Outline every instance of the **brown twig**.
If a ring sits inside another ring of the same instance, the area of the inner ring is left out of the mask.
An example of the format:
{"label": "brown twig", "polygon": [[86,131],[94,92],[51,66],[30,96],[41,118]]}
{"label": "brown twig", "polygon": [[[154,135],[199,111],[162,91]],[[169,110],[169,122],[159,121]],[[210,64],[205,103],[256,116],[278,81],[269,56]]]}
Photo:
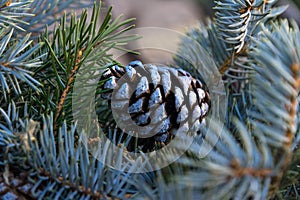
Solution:
{"label": "brown twig", "polygon": [[234,172],[234,177],[240,177],[248,175],[255,177],[264,177],[271,176],[272,174],[272,169],[258,169],[246,167],[246,168],[241,166],[239,161],[238,160],[234,160],[231,162],[231,166]]}
{"label": "brown twig", "polygon": [[[59,102],[57,106],[57,114],[56,112],[54,123],[55,121],[54,132],[56,136],[58,127],[59,126],[57,122],[62,111],[64,103],[65,103],[66,99],[67,96],[70,90],[76,74],[78,71],[79,67],[79,63],[80,63],[82,59],[82,55],[84,51],[88,48],[84,47],[78,51],[76,62],[74,67],[70,74],[68,79],[67,84],[60,98]],[[93,45],[94,50],[97,46],[98,46],[104,41],[102,40],[99,41]]]}
{"label": "brown twig", "polygon": [[219,73],[222,75],[224,75],[226,72],[230,67],[233,61],[234,60],[239,56],[245,52],[246,50],[246,43],[245,45],[238,53],[234,52],[235,53],[231,56],[226,59],[228,60],[225,60],[223,64],[219,69]]}
{"label": "brown twig", "polygon": [[[279,187],[284,173],[292,159],[292,150],[291,150],[293,139],[294,141],[294,133],[293,128],[295,125],[295,119],[297,116],[297,97],[293,94],[290,98],[290,103],[286,108],[289,113],[290,118],[289,122],[289,126],[285,134],[287,141],[284,145],[282,149],[279,149],[278,153],[278,157],[283,158],[283,162],[280,163],[281,167],[280,168],[279,173],[272,181],[270,189],[270,197],[274,197]],[[300,79],[298,73],[299,75],[300,69],[300,63],[296,63],[291,66],[292,73],[295,81],[293,85],[291,86],[293,87],[295,91],[299,91],[300,87]]]}
{"label": "brown twig", "polygon": [[[118,200],[120,199],[115,197],[111,197],[101,194],[102,193],[95,191],[97,192],[92,191],[92,189],[90,188],[86,188],[83,186],[79,184],[66,180],[61,176],[55,178],[55,179],[51,176],[50,172],[45,170],[42,168],[40,168],[39,171],[40,171],[40,175],[48,177],[49,179],[58,183],[62,186],[66,186],[72,190],[75,191],[79,191],[83,194],[88,195],[93,199],[105,199],[112,200],[110,199]],[[133,195],[127,194],[126,193],[126,198],[129,198]]]}
{"label": "brown twig", "polygon": [[71,72],[68,79],[67,84],[60,98],[57,108],[57,112],[55,116],[55,134],[57,133],[57,129],[58,125],[57,123],[58,119],[61,114],[63,107],[64,104],[66,100],[66,98],[68,94],[75,77],[76,74],[79,68],[79,63],[81,62],[83,50],[79,50],[77,56],[76,62],[74,67]]}
{"label": "brown twig", "polygon": [[11,5],[12,4],[12,0],[8,0],[5,4],[2,4],[4,5],[0,7],[0,9],[5,8]]}

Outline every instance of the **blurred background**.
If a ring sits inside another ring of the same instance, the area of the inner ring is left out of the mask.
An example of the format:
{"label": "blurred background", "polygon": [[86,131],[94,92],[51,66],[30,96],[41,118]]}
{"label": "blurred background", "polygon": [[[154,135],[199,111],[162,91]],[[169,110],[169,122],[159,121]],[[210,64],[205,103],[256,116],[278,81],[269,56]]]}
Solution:
{"label": "blurred background", "polygon": [[[213,12],[214,0],[107,0],[104,2],[108,5],[113,5],[113,11],[114,17],[124,14],[124,18],[136,18],[136,28],[131,33],[142,35],[142,39],[130,43],[128,47],[129,49],[138,51],[141,55],[136,56],[131,54],[123,55],[114,52],[117,60],[126,65],[129,61],[138,59],[145,63],[171,63],[180,41],[180,37],[192,27],[198,26],[199,22],[205,23],[209,17],[213,17]],[[300,11],[299,13],[300,0],[279,0],[279,4],[287,4],[290,6],[283,16],[283,17],[294,18],[300,25]]]}

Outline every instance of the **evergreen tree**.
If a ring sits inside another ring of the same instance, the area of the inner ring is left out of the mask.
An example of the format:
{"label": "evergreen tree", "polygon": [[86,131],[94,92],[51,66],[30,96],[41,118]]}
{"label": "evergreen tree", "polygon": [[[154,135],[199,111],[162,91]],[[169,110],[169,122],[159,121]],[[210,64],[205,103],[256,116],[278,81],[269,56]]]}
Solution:
{"label": "evergreen tree", "polygon": [[[100,96],[108,90],[103,86],[109,80],[100,80],[101,73],[105,70],[123,66],[112,58],[110,50],[115,49],[131,52],[123,47],[126,43],[139,38],[134,35],[127,35],[126,31],[133,28],[133,19],[123,20],[119,17],[113,20],[111,14],[111,8],[103,9],[100,2],[94,2],[90,15],[84,9],[78,17],[75,12],[81,8],[91,7],[90,3],[70,0],[54,1],[50,0],[44,1],[38,0],[20,1],[2,0],[0,6],[0,193],[3,199],[175,199],[299,199],[299,168],[300,116],[299,107],[300,69],[300,34],[298,26],[293,20],[279,19],[279,15],[284,12],[286,6],[276,7],[277,0],[216,0],[214,9],[215,14],[213,19],[190,30],[182,40],[178,53],[174,60],[177,65],[168,67],[180,67],[188,78],[187,71],[193,77],[205,81],[212,100],[209,113],[206,117],[207,125],[201,128],[201,134],[183,135],[153,161],[160,163],[160,159],[167,160],[178,152],[184,152],[176,161],[159,169],[147,158],[147,153],[140,150],[138,142],[132,152],[132,138],[122,131],[113,117],[111,107]],[[188,147],[184,145],[186,141],[192,141]],[[104,16],[101,11],[107,10]]]}

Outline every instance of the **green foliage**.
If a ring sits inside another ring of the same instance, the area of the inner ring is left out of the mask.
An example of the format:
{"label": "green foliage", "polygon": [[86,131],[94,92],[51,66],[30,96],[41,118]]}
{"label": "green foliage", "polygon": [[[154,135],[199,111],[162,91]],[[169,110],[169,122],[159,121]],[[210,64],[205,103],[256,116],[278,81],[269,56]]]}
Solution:
{"label": "green foliage", "polygon": [[[88,150],[87,145],[88,140],[84,140],[85,133],[76,134],[76,123],[68,130],[66,123],[64,123],[59,130],[58,136],[55,136],[53,128],[55,125],[52,113],[47,117],[43,117],[42,123],[27,119],[21,120],[26,113],[20,116],[15,104],[10,104],[7,114],[1,108],[0,112],[4,116],[7,127],[1,125],[0,146],[4,153],[1,157],[0,169],[6,165],[5,172],[14,179],[19,181],[17,188],[24,195],[39,199],[48,198],[59,198],[62,194],[66,199],[73,198],[104,198],[108,196],[120,198],[136,191],[131,179],[138,179],[140,175],[136,175],[129,172],[134,172],[138,166],[132,164],[127,173],[114,170],[103,163],[108,153],[104,147],[108,145],[103,141],[97,145],[97,155],[91,156]],[[28,177],[24,179],[20,179],[20,173],[25,173]],[[26,186],[29,187],[29,193],[21,189]],[[8,172],[18,170],[17,174],[10,174]]]}
{"label": "green foliage", "polygon": [[[245,91],[251,94],[252,101],[245,99],[246,104],[251,104],[245,112],[246,117],[241,120],[237,119],[238,113],[232,112],[230,131],[223,129],[218,142],[205,159],[184,158],[179,161],[191,167],[191,170],[187,174],[183,174],[175,179],[177,190],[181,189],[201,199],[205,199],[213,196],[217,199],[230,199],[234,198],[243,199],[266,199],[274,194],[273,187],[278,187],[278,182],[291,159],[291,155],[299,141],[295,139],[298,133],[299,122],[297,106],[297,99],[299,91],[299,40],[299,31],[295,22],[291,27],[287,20],[281,20],[277,22],[271,22],[267,25],[261,25],[258,38],[253,38],[253,44],[249,49],[249,61],[251,61],[251,66],[255,72],[246,83],[250,85],[251,90]],[[213,137],[218,137],[217,131],[221,124],[213,124],[206,134],[206,139],[210,144]],[[196,145],[190,148],[193,155],[199,155],[198,150],[200,147]],[[295,173],[298,174],[299,169],[295,166],[291,165],[294,171],[291,177],[295,182]],[[282,49],[282,44],[285,44],[285,49]],[[173,185],[169,190],[174,190]],[[291,191],[289,195],[295,195]],[[297,156],[293,159],[299,160]],[[238,109],[243,108],[238,105]]]}
{"label": "green foliage", "polygon": [[[299,161],[300,123],[299,100],[300,78],[300,33],[295,21],[277,18],[286,8],[274,6],[277,1],[227,0],[216,1],[214,18],[206,24],[191,29],[182,40],[175,63],[194,76],[205,80],[208,88],[220,77],[224,83],[226,100],[225,108],[220,108],[218,101],[212,109],[221,116],[225,116],[224,121],[218,121],[211,116],[208,120],[208,125],[203,131],[204,138],[196,137],[186,153],[174,163],[162,169],[146,173],[134,173],[152,166],[143,153],[136,159],[127,150],[127,139],[117,141],[117,134],[125,134],[118,129],[93,126],[93,120],[88,119],[78,111],[79,119],[90,120],[89,127],[81,127],[80,122],[75,120],[73,109],[95,109],[102,114],[97,120],[107,122],[113,121],[107,106],[97,98],[97,104],[75,98],[77,95],[97,97],[97,93],[92,95],[89,88],[98,86],[99,72],[116,62],[110,53],[111,48],[126,51],[124,44],[138,37],[124,34],[133,27],[131,19],[122,21],[120,17],[113,19],[110,7],[103,16],[100,3],[95,2],[89,19],[88,10],[84,10],[78,18],[74,12],[64,10],[71,8],[77,9],[89,4],[72,1],[0,1],[0,8],[0,166],[0,194],[5,198],[17,195],[25,199],[124,199],[129,198],[144,199],[265,199],[269,198],[282,199],[300,199]],[[165,151],[166,160],[174,152],[187,148],[180,143],[176,143],[170,151]],[[80,81],[81,95],[74,89],[74,80]],[[203,148],[212,149],[204,158],[201,152]],[[213,88],[210,92],[213,99],[220,90]],[[108,135],[117,146],[105,139],[104,135]],[[110,167],[118,165],[118,170]],[[213,76],[217,72],[221,77]],[[55,15],[61,18],[56,20]],[[105,130],[104,134],[99,130]]]}
{"label": "green foliage", "polygon": [[215,5],[216,15],[216,23],[219,30],[223,32],[219,36],[229,45],[227,50],[232,50],[237,53],[241,52],[245,45],[250,39],[250,38],[255,32],[257,25],[262,23],[273,17],[278,15],[282,13],[286,8],[286,6],[280,7],[273,7],[276,1],[262,1],[264,0],[252,1],[248,0],[244,1],[229,1],[216,1],[216,7]]}
{"label": "green foliage", "polygon": [[[24,82],[31,86],[34,90],[38,92],[40,91],[38,86],[42,85],[32,77],[33,73],[33,68],[36,68],[42,65],[41,59],[40,61],[41,56],[37,56],[32,59],[32,55],[41,47],[42,43],[32,45],[32,41],[29,40],[30,35],[26,35],[23,39],[19,40],[12,38],[14,33],[14,29],[9,30],[6,28],[1,30],[0,36],[1,40],[0,42],[1,44],[0,55],[1,69],[2,73],[0,75],[2,90],[1,94],[2,94],[5,101],[8,101],[8,95],[12,92],[16,95],[21,95],[22,93],[21,88],[19,83]],[[23,50],[27,49],[27,51]]]}
{"label": "green foliage", "polygon": [[[49,114],[51,111],[55,113],[55,122],[60,124],[66,119],[68,123],[72,120],[71,105],[70,107],[72,95],[68,95],[72,90],[72,83],[78,73],[78,78],[88,77],[87,80],[95,80],[98,78],[99,70],[104,67],[107,63],[112,62],[112,56],[107,52],[112,49],[122,49],[122,46],[128,41],[135,39],[135,36],[122,34],[133,27],[133,25],[126,25],[133,21],[132,19],[121,21],[121,17],[112,20],[111,11],[110,7],[102,22],[99,21],[100,17],[100,6],[94,5],[92,12],[91,19],[88,21],[88,14],[86,9],[78,18],[73,14],[68,23],[66,14],[60,21],[59,26],[55,27],[52,34],[46,33],[42,37],[42,41],[46,42],[45,49],[40,50],[42,55],[47,51],[43,66],[35,71],[36,76],[40,82],[43,82],[43,97],[39,96],[36,100],[38,105],[43,99],[47,102],[35,109],[36,111]],[[100,22],[101,26],[97,27]]]}
{"label": "green foliage", "polygon": [[14,1],[10,0],[2,0],[0,3],[1,16],[0,19],[0,26],[4,28],[7,27],[15,27],[18,31],[23,32],[31,33],[33,37],[39,36],[40,32],[44,30],[46,26],[50,26],[57,21],[66,9],[77,9],[87,7],[92,5],[91,1],[62,0],[61,1],[45,0],[30,0],[26,1],[18,0]]}
{"label": "green foliage", "polygon": [[[100,15],[104,10],[99,2],[94,4],[90,20],[86,9],[78,18],[74,12],[68,12],[58,21],[52,17],[68,8],[73,1],[38,1],[23,3],[13,3],[9,2],[3,2],[3,8],[11,13],[10,18],[3,23],[0,38],[1,66],[0,71],[1,83],[0,100],[1,104],[0,127],[0,171],[3,189],[0,194],[6,193],[5,198],[17,191],[20,196],[34,198],[59,198],[63,195],[67,198],[90,198],[121,197],[135,189],[129,182],[134,175],[110,169],[101,162],[107,154],[106,150],[99,151],[100,156],[91,156],[88,150],[80,138],[84,133],[78,133],[71,111],[71,102],[74,80],[79,73],[89,76],[89,80],[96,80],[97,74],[108,63],[113,61],[112,55],[107,52],[112,49],[124,50],[123,47],[127,42],[137,37],[123,34],[133,27],[131,19],[122,21],[120,17],[112,19],[111,8],[107,9],[107,13]],[[84,4],[75,3],[73,7],[77,9]],[[45,27],[57,21],[53,29]],[[21,16],[21,20],[14,20],[15,16]],[[134,165],[128,171],[134,170],[138,166]],[[32,14],[26,13],[36,13],[33,18],[29,18]],[[24,31],[31,33],[24,37]],[[17,181],[17,185],[12,185],[13,180]],[[38,33],[38,38],[30,36]],[[8,17],[4,12],[3,16]]]}
{"label": "green foliage", "polygon": [[[254,61],[254,68],[257,73],[255,75],[253,79],[253,96],[256,98],[254,104],[257,111],[251,112],[250,115],[253,121],[253,125],[261,130],[260,134],[264,134],[268,143],[273,146],[280,147],[290,140],[289,136],[283,134],[289,132],[296,134],[297,126],[299,125],[297,117],[297,98],[299,91],[299,67],[298,65],[300,57],[299,44],[300,46],[300,37],[299,30],[295,22],[291,28],[287,20],[279,20],[281,21],[271,23],[267,27],[262,25],[262,30],[259,41],[256,41],[252,51],[251,56]],[[281,49],[282,44],[285,44],[285,48]],[[281,123],[277,122],[279,119]]]}
{"label": "green foliage", "polygon": [[0,26],[3,28],[7,28],[12,27],[17,29],[21,31],[25,31],[25,29],[21,26],[29,24],[28,23],[28,22],[24,20],[22,20],[22,18],[27,17],[32,17],[35,15],[27,12],[25,12],[29,10],[29,7],[31,3],[31,1],[18,2],[6,1],[1,1],[0,7],[2,15],[1,14],[0,21]]}
{"label": "green foliage", "polygon": [[[220,139],[211,153],[204,159],[184,159],[183,163],[192,167],[191,172],[180,175],[174,180],[176,187],[202,198],[208,197],[212,195],[219,199],[245,199],[249,198],[264,199],[272,197],[299,198],[297,188],[299,184],[296,176],[300,169],[293,165],[299,158],[296,153],[299,142],[299,113],[298,109],[299,79],[299,29],[293,21],[281,20],[274,20],[286,7],[274,7],[275,1],[218,1],[215,8],[216,12],[215,19],[205,28],[201,25],[187,34],[179,51],[183,58],[195,58],[192,60],[200,60],[199,54],[189,51],[196,48],[194,43],[185,43],[192,38],[204,47],[214,60],[226,86],[227,99],[226,118],[225,124],[228,130],[221,133]],[[191,68],[184,59],[177,57],[176,61],[181,66]],[[214,135],[209,128],[207,135],[207,140]],[[216,124],[212,126],[216,129],[221,125]],[[190,150],[197,156],[197,151]],[[197,72],[202,73],[200,66]],[[284,184],[280,187],[281,180]],[[172,185],[170,190],[175,190]]]}

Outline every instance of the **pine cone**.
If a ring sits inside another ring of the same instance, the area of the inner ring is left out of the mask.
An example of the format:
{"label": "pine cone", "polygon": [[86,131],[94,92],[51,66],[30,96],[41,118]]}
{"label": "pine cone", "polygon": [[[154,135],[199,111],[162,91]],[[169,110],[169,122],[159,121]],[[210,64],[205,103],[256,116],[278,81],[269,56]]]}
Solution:
{"label": "pine cone", "polygon": [[205,116],[207,115],[210,105],[210,99],[209,94],[200,80],[194,78],[187,72],[178,68],[173,68],[166,66],[158,66],[150,64],[144,65],[139,61],[134,61],[124,68],[116,65],[106,70],[102,75],[100,81],[104,82],[101,88],[102,92],[101,97],[108,100],[111,108],[115,114],[114,116],[118,126],[124,131],[139,138],[152,138],[156,141],[167,144],[177,132],[186,133],[192,130],[197,132],[205,122]]}

